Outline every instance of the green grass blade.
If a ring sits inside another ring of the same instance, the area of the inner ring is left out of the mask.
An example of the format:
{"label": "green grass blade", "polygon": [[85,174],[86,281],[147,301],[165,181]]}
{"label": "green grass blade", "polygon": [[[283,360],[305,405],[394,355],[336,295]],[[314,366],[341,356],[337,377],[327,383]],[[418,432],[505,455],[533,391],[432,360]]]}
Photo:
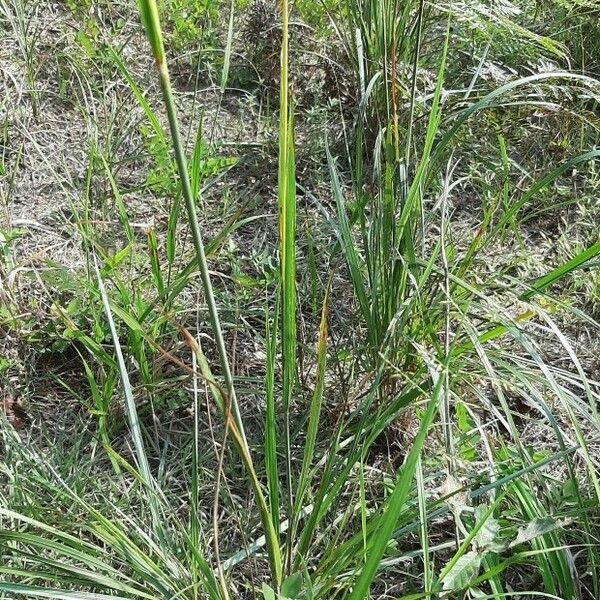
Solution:
{"label": "green grass blade", "polygon": [[[592,259],[600,254],[600,240],[585,250],[580,252],[567,262],[553,270],[545,276],[539,278],[530,285],[528,290],[519,296],[519,300],[528,301],[534,298],[537,294],[544,293],[548,287],[562,278],[575,270],[583,267]],[[485,343],[491,341],[500,337],[507,333],[508,329],[506,325],[501,324],[491,328],[479,336],[479,343]],[[454,348],[453,355],[460,355],[473,349],[473,343],[469,342]],[[533,316],[530,312],[517,316],[516,321],[522,321],[527,320]]]}
{"label": "green grass blade", "polygon": [[[290,433],[290,411],[292,398],[296,383],[296,306],[297,302],[296,291],[296,182],[294,144],[294,128],[293,105],[290,101],[289,80],[289,0],[283,0],[280,5],[282,18],[282,34],[280,84],[280,107],[278,185],[280,282],[282,310],[281,330],[282,352],[282,406],[285,424],[285,445],[288,513],[291,517],[293,506],[292,456]],[[287,566],[291,564],[291,534],[289,531],[286,556]]]}
{"label": "green grass blade", "polygon": [[[97,265],[95,265],[98,285],[104,308],[106,317],[108,321],[115,350],[124,395],[125,395],[127,415],[132,436],[139,470],[145,484],[150,490],[154,491],[155,487],[155,482],[150,470],[142,435],[141,426],[134,397],[125,362],[112,314],[110,302],[99,270]],[[155,518],[159,518],[154,501],[151,502],[156,512]]]}
{"label": "green grass blade", "polygon": [[326,147],[327,157],[332,185],[332,189],[337,208],[337,226],[336,231],[341,249],[345,256],[360,312],[367,327],[367,332],[372,346],[376,346],[376,341],[373,337],[375,330],[372,323],[372,315],[364,280],[358,252],[352,236],[340,181],[334,161],[328,147]]}
{"label": "green grass blade", "polygon": [[526,77],[519,78],[497,88],[483,97],[461,112],[453,124],[439,140],[436,144],[431,156],[431,161],[432,165],[438,161],[442,160],[448,146],[459,130],[470,117],[478,112],[489,108],[495,106],[495,101],[507,93],[519,88],[534,84],[549,82],[553,80],[564,80],[570,82],[580,83],[589,85],[591,89],[595,88],[596,82],[593,78],[580,74],[561,71],[559,72],[547,72],[539,73]]}
{"label": "green grass blade", "polygon": [[496,234],[504,228],[510,222],[514,228],[514,220],[518,212],[540,191],[555,181],[562,175],[582,163],[597,160],[600,156],[600,150],[593,150],[574,157],[566,161],[547,174],[537,182],[516,202],[504,213],[492,232],[490,234],[490,239],[495,238]]}
{"label": "green grass blade", "polygon": [[443,378],[439,376],[426,410],[421,419],[421,424],[412,446],[383,513],[378,519],[367,552],[367,560],[360,572],[353,586],[352,592],[347,596],[347,600],[362,600],[368,596],[370,586],[375,576],[386,547],[393,533],[402,509],[411,490],[418,459],[430,427],[437,412],[443,385]]}
{"label": "green grass blade", "polygon": [[269,507],[274,526],[278,534],[280,518],[279,503],[279,477],[277,449],[278,443],[275,392],[275,371],[277,355],[277,322],[279,311],[279,295],[278,293],[273,322],[269,319],[269,314],[266,315],[266,341],[267,345],[266,358],[265,393],[266,406],[265,423],[265,458],[267,481]]}
{"label": "green grass blade", "polygon": [[327,356],[328,318],[328,302],[329,294],[327,290],[323,302],[317,347],[317,366],[316,379],[309,411],[306,438],[301,470],[298,480],[297,489],[293,513],[290,518],[290,538],[293,545],[298,518],[302,510],[311,479],[310,472],[314,459],[317,436],[319,429],[324,390]]}

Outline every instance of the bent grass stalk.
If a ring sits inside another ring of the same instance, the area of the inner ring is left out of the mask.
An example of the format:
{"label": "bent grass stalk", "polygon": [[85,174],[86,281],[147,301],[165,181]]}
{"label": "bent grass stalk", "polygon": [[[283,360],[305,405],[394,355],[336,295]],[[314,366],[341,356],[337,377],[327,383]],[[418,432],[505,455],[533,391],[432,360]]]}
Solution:
{"label": "bent grass stalk", "polygon": [[233,382],[230,366],[211,281],[202,237],[198,223],[195,201],[192,190],[185,152],[179,129],[176,110],[166,58],[158,8],[155,0],[139,0],[138,4],[147,36],[151,46],[160,81],[161,89],[165,105],[185,204],[188,215],[189,224],[208,309],[209,318],[219,355],[223,377],[231,409],[231,415],[226,414],[226,420],[236,447],[247,470],[258,506],[266,538],[273,579],[278,588],[282,577],[282,561],[276,531],[259,481],[255,471],[245,433]]}

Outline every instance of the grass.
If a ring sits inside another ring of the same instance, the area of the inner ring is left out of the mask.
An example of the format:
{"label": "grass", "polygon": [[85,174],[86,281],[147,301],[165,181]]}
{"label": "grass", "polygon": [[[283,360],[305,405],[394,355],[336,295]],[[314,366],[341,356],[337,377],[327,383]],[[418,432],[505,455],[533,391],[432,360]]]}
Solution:
{"label": "grass", "polygon": [[[279,22],[264,47],[279,47],[279,109],[255,104],[270,96],[230,87],[247,41],[236,37],[244,7],[224,2],[223,50],[210,70],[171,51],[191,27],[182,13],[165,35],[156,0],[139,0],[136,10],[119,3],[105,3],[75,31],[103,31],[107,37],[86,37],[86,61],[58,53],[77,73],[56,85],[74,91],[59,108],[85,124],[84,168],[76,174],[67,165],[76,148],[66,145],[49,154],[40,145],[57,109],[44,62],[37,63],[40,6],[27,13],[24,2],[1,1],[2,27],[22,56],[9,80],[26,84],[22,143],[17,153],[5,135],[2,169],[6,221],[0,232],[0,278],[9,291],[0,314],[7,359],[0,363],[0,381],[11,394],[29,395],[26,430],[15,431],[12,398],[1,421],[0,598],[280,599],[288,600],[546,597],[574,599],[600,597],[598,542],[598,385],[593,354],[600,330],[593,291],[578,281],[596,278],[600,250],[593,199],[597,189],[597,101],[600,85],[592,73],[569,68],[569,35],[537,28],[527,14],[475,6],[363,0],[322,3],[316,32],[303,25],[287,0],[278,5]],[[48,239],[30,239],[44,258],[23,263],[17,223],[23,179],[32,168],[44,173],[64,202],[49,233],[68,239],[78,264],[61,264]],[[353,92],[332,102],[330,89],[320,97],[328,134],[306,141],[307,110],[302,77],[315,57],[326,57],[324,70],[338,68]],[[259,143],[266,157],[253,172],[255,142],[226,145],[234,102],[244,128],[275,122],[276,149]],[[545,223],[545,214],[564,219],[571,241]],[[82,15],[65,10],[71,38]],[[486,74],[513,69],[500,84]],[[320,147],[318,161],[302,152]],[[557,62],[537,70],[532,60]],[[212,3],[202,27],[213,21]],[[51,394],[63,399],[49,410]]]}

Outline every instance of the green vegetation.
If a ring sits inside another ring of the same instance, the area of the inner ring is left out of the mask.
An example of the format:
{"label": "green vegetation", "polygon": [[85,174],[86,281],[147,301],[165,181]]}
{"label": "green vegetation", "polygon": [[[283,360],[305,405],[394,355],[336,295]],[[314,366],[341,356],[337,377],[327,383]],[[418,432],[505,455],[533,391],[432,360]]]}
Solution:
{"label": "green vegetation", "polygon": [[43,3],[32,0],[0,0],[2,82],[0,198],[0,598],[199,600],[303,600],[543,598],[578,600],[600,598],[600,376],[600,340],[599,9],[593,2],[431,3],[420,0],[287,1],[157,0]]}

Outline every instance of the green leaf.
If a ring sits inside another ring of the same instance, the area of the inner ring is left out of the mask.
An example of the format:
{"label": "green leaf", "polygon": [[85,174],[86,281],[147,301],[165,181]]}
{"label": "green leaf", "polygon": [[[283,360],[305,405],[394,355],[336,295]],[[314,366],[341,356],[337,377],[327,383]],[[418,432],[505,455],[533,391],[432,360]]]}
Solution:
{"label": "green leaf", "polygon": [[538,537],[544,535],[562,527],[566,524],[564,521],[560,521],[550,517],[546,517],[542,518],[535,518],[525,526],[520,528],[516,537],[509,547],[512,548],[518,545],[529,542]]}
{"label": "green leaf", "polygon": [[77,41],[89,58],[94,58],[96,54],[95,46],[88,36],[87,36],[85,32],[81,30],[77,32],[76,37]]}
{"label": "green leaf", "polygon": [[491,516],[486,518],[481,514],[485,512],[487,507],[483,506],[478,506],[475,512],[478,522],[481,518],[485,518],[485,520],[478,531],[473,541],[476,548],[480,550],[497,551],[501,550],[504,546],[500,542],[499,533],[500,535],[500,526],[497,520]]}
{"label": "green leaf", "polygon": [[481,565],[482,557],[478,552],[470,551],[459,558],[446,576],[443,583],[443,590],[458,590],[466,588],[478,575]]}
{"label": "green leaf", "polygon": [[299,572],[291,575],[284,580],[281,591],[284,596],[289,599],[292,600],[299,598],[302,586],[302,576]]}
{"label": "green leaf", "polygon": [[0,583],[0,592],[4,592],[24,596],[30,598],[44,598],[58,600],[127,600],[126,597],[104,594],[56,589],[19,584]]}
{"label": "green leaf", "polygon": [[277,600],[275,592],[270,586],[263,582],[262,587],[262,591],[264,600]]}

